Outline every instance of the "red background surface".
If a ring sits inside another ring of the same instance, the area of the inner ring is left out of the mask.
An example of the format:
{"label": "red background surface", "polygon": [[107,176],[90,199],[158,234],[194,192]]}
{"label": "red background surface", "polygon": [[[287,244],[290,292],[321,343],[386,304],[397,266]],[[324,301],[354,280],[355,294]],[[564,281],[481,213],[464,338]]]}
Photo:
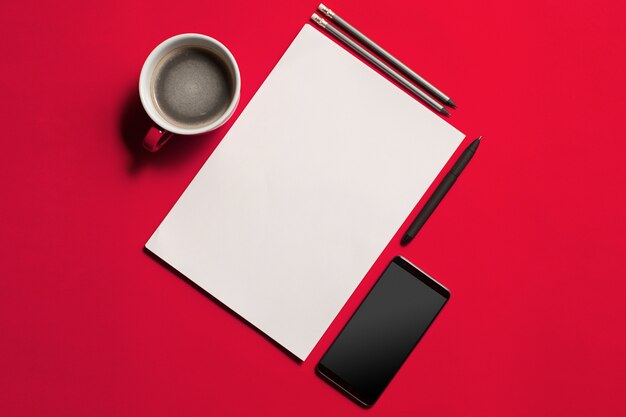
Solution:
{"label": "red background surface", "polygon": [[[0,116],[2,121],[0,238],[0,414],[4,416],[197,416],[201,415],[336,416],[378,415],[497,416],[625,416],[626,334],[626,247],[624,145],[626,9],[622,1],[534,1],[352,2],[338,0],[327,4],[446,92],[460,105],[449,121],[468,135],[465,144],[479,134],[485,138],[474,160],[413,243],[405,249],[399,246],[402,227],[305,363],[298,364],[247,325],[143,252],[145,242],[235,120],[214,133],[191,139],[176,138],[156,155],[141,151],[140,140],[149,123],[138,101],[137,82],[143,60],[161,40],[182,32],[202,32],[223,41],[238,59],[244,83],[237,117],[318,4],[314,1],[284,2],[136,1],[13,1],[3,4],[0,16]],[[451,301],[377,404],[370,410],[360,409],[314,375],[314,366],[383,269],[394,255],[404,255],[452,289]]]}

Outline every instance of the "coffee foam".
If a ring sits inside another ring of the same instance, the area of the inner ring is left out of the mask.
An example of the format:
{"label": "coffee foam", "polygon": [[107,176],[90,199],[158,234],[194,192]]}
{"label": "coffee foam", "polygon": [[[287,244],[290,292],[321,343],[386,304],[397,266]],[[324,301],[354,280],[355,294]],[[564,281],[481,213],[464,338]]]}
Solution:
{"label": "coffee foam", "polygon": [[234,90],[234,78],[229,69],[222,59],[208,49],[196,46],[189,46],[175,49],[171,51],[162,58],[154,70],[151,82],[151,94],[160,115],[170,123],[182,128],[196,128],[211,124],[224,114],[233,98]]}

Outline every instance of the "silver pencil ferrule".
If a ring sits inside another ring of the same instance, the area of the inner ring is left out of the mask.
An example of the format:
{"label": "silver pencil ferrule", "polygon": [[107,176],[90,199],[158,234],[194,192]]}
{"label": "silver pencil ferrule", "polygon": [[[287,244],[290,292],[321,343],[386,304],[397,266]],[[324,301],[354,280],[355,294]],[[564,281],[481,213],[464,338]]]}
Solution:
{"label": "silver pencil ferrule", "polygon": [[310,19],[312,20],[316,23],[323,28],[327,28],[326,27],[328,23],[325,20],[315,13],[314,12]]}
{"label": "silver pencil ferrule", "polygon": [[323,4],[321,4],[318,6],[318,10],[331,19],[333,19],[335,15],[335,13],[329,8]]}

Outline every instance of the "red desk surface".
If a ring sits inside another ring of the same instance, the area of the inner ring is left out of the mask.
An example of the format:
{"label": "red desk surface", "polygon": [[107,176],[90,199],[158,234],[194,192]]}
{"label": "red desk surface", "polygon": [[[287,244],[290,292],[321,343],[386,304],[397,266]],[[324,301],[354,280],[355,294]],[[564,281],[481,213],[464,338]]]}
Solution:
{"label": "red desk surface", "polygon": [[[471,139],[481,134],[485,138],[474,160],[412,244],[402,249],[398,241],[424,200],[382,254],[306,362],[298,364],[257,332],[143,252],[143,245],[232,124],[198,138],[176,138],[156,155],[142,151],[139,140],[149,123],[138,101],[137,82],[143,60],[161,40],[182,32],[202,32],[223,41],[237,57],[244,82],[237,117],[315,8],[318,1],[283,2],[137,1],[70,2],[13,1],[3,4],[0,16],[0,116],[2,121],[0,238],[0,414],[4,416],[358,416],[625,416],[624,389],[626,381],[626,219],[625,131],[626,87],[626,8],[622,1],[473,1],[413,2],[335,1],[327,4],[450,95],[460,105],[449,120]],[[362,410],[315,376],[313,368],[385,266],[396,255],[406,256],[451,289],[452,299],[374,408]]]}

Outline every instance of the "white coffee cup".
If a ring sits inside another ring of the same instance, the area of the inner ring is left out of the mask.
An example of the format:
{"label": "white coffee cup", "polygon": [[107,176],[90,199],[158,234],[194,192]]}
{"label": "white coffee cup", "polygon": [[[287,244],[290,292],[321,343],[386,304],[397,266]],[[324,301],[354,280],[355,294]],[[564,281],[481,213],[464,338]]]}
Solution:
{"label": "white coffee cup", "polygon": [[[142,105],[154,124],[146,134],[144,140],[144,147],[153,152],[161,148],[173,135],[195,135],[205,133],[216,129],[225,123],[234,113],[240,98],[241,78],[237,62],[229,50],[220,42],[208,36],[192,33],[187,33],[172,37],[159,44],[150,54],[146,60],[141,71],[139,82],[139,92]],[[160,108],[154,93],[154,75],[163,59],[171,56],[172,51],[196,47],[210,51],[212,57],[218,60],[228,74],[230,96],[228,98],[228,103],[224,103],[225,109],[222,113],[206,123],[195,126],[185,126],[168,120],[166,116]]]}

